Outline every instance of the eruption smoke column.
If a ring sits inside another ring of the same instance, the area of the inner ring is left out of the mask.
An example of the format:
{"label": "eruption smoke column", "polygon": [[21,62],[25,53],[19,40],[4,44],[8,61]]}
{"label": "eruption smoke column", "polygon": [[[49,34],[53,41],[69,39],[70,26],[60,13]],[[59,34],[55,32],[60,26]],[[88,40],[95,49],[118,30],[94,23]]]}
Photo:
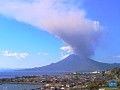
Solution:
{"label": "eruption smoke column", "polygon": [[101,28],[98,21],[93,21],[89,19],[86,18],[84,10],[80,9],[81,0],[36,0],[29,2],[30,1],[20,0],[3,0],[1,1],[0,2],[0,13],[16,19],[16,20],[25,22],[31,24],[49,32],[53,34],[59,38],[72,48],[73,52],[81,56],[82,57],[89,57],[93,55],[96,47],[98,43],[101,33]]}

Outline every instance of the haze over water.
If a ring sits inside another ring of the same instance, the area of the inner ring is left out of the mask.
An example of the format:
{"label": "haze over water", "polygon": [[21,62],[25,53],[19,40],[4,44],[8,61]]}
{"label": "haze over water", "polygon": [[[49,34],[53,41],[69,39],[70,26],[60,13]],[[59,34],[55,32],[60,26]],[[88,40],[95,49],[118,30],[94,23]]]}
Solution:
{"label": "haze over water", "polygon": [[0,90],[21,90],[25,89],[30,90],[31,89],[40,88],[42,86],[40,85],[33,85],[29,84],[31,85],[27,84],[1,84],[0,86]]}

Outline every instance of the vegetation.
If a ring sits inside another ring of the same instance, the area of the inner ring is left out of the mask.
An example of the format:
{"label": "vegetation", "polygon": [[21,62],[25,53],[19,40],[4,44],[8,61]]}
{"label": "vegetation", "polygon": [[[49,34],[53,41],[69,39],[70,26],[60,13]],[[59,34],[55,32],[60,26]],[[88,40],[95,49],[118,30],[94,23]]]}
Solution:
{"label": "vegetation", "polygon": [[[112,68],[114,69],[110,69],[102,72],[96,73],[90,73],[92,72],[88,73],[70,73],[62,75],[48,75],[32,76],[27,76],[19,77],[4,79],[0,79],[0,83],[9,83],[7,82],[14,83],[22,83],[22,84],[24,83],[31,84],[29,83],[34,84],[32,83],[39,84],[46,84],[44,85],[48,84],[49,86],[44,87],[48,89],[43,89],[46,90],[51,90],[47,88],[53,87],[57,87],[61,88],[61,87],[65,88],[64,90],[92,90],[99,90],[100,88],[104,88],[106,90],[120,90],[120,68]],[[109,86],[107,86],[112,84],[110,83],[114,83],[116,84],[112,87],[117,87],[115,88],[109,88]]]}

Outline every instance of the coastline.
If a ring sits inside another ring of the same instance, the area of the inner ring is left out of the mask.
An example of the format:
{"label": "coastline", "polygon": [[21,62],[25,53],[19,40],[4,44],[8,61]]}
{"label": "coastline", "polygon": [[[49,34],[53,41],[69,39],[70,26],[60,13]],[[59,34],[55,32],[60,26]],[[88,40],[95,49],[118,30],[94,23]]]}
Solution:
{"label": "coastline", "polygon": [[35,85],[40,85],[44,86],[46,84],[41,83],[37,83],[29,82],[0,82],[0,85],[5,84],[22,84]]}

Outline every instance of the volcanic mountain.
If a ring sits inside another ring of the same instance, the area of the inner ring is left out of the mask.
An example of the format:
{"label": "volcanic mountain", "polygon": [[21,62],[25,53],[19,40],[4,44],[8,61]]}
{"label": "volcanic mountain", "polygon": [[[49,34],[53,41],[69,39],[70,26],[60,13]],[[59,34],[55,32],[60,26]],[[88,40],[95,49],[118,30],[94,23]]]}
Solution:
{"label": "volcanic mountain", "polygon": [[52,63],[52,64],[46,66],[33,68],[29,69],[25,69],[25,70],[32,71],[46,71],[44,72],[48,71],[65,72],[71,72],[75,71],[75,72],[79,71],[77,72],[82,72],[93,71],[98,70],[100,71],[105,70],[116,67],[120,67],[120,64],[117,63],[111,64],[99,62],[93,60],[88,58],[82,58],[77,55],[73,54],[71,55],[70,55],[66,58],[56,63]]}

